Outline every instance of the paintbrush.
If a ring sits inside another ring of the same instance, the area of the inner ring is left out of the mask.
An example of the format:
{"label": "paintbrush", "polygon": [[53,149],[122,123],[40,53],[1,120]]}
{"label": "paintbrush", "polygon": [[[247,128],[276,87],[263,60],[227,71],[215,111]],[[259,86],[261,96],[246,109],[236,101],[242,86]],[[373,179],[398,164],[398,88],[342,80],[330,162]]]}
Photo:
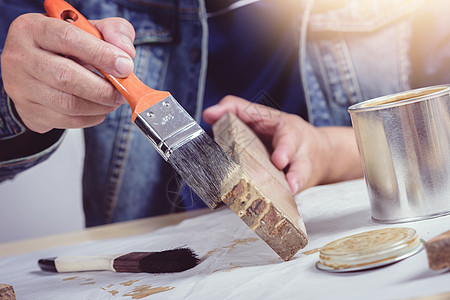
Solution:
{"label": "paintbrush", "polygon": [[[236,177],[231,174],[236,174],[239,169],[235,163],[222,149],[199,125],[184,109],[169,92],[155,90],[147,86],[138,79],[134,73],[123,79],[115,77],[98,70],[101,74],[113,84],[127,100],[132,110],[132,121],[150,141],[163,158],[170,163],[175,170],[200,198],[213,210],[221,201],[221,188],[227,180]],[[63,0],[45,0],[44,5],[48,16],[64,20],[103,40],[101,33],[82,15],[74,8]]]}
{"label": "paintbrush", "polygon": [[117,255],[87,256],[65,256],[43,259],[38,260],[39,267],[44,271],[63,273],[68,272],[93,271],[99,271],[108,270],[116,272],[125,272],[138,273],[142,272],[153,273],[169,273],[185,271],[196,266],[200,261],[195,253],[190,248],[179,248],[158,252],[133,252],[125,254]]}

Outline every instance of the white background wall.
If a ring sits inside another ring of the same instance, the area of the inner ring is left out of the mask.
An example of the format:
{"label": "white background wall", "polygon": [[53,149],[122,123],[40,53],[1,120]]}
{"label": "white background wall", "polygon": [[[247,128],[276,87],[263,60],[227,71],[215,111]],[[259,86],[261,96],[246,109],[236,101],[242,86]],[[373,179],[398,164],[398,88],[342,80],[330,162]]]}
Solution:
{"label": "white background wall", "polygon": [[0,243],[78,230],[84,228],[84,217],[82,211],[82,201],[81,186],[82,166],[84,155],[84,146],[82,130],[76,129],[68,132],[62,144],[50,158],[42,163],[20,174],[13,179],[0,183]]}

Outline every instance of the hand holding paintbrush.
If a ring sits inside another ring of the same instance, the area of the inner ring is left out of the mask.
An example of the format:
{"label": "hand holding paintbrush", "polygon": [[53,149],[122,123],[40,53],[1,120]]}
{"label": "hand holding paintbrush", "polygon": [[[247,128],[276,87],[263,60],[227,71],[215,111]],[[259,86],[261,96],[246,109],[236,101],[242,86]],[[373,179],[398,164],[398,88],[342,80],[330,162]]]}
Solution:
{"label": "hand holding paintbrush", "polygon": [[[134,73],[125,78],[117,78],[102,71],[98,70],[102,75],[114,85],[127,100],[132,110],[132,120],[135,124],[148,139],[165,160],[167,160],[181,177],[204,202],[211,208],[216,207],[221,201],[221,188],[227,182],[235,178],[233,175],[238,173],[239,168],[235,163],[205,132],[174,98],[169,92],[155,90],[147,86],[138,79]],[[45,0],[44,5],[49,16],[68,22],[100,39],[103,39],[101,33],[73,7],[63,0]]]}

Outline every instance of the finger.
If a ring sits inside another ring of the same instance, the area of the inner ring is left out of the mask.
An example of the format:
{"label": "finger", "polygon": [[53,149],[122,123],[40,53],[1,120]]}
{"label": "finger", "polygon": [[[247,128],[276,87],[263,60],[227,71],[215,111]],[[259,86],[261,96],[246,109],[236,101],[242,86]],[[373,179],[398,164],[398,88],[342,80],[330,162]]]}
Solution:
{"label": "finger", "polygon": [[[112,111],[126,100],[117,99],[118,104],[114,104],[114,99],[119,93],[115,91],[109,83],[95,75],[94,79],[100,80],[100,84],[103,84],[108,91],[112,91],[112,96],[97,97],[101,99],[104,98],[112,103],[104,105],[89,101],[70,94],[59,91],[46,84],[43,80],[48,80],[47,74],[29,75],[29,67],[33,65],[33,60],[25,58],[21,63],[12,68],[15,64],[10,62],[3,61],[4,80],[5,88],[12,99],[16,102],[21,102],[32,101],[49,107],[49,108],[68,115],[94,115],[105,114]],[[88,95],[94,94],[94,101],[96,94],[102,89],[95,87],[92,93],[85,93]],[[80,87],[84,90],[83,84],[75,84],[75,87]],[[40,57],[33,53],[27,57]],[[83,70],[83,72],[87,72],[89,75],[93,75],[89,71]],[[44,68],[37,67],[39,71],[44,70]],[[60,64],[62,67],[66,64]]]}
{"label": "finger", "polygon": [[106,115],[90,116],[70,116],[61,114],[41,105],[31,102],[27,102],[27,106],[20,103],[16,105],[16,109],[21,117],[23,116],[22,121],[26,127],[35,132],[41,133],[45,133],[55,128],[59,129],[78,128],[85,128],[100,124],[104,121]]}
{"label": "finger", "polygon": [[286,175],[286,179],[293,194],[297,193],[306,187],[307,187],[307,183],[311,175],[312,169],[312,165],[310,160],[306,156],[302,156],[292,162],[288,169]]}
{"label": "finger", "polygon": [[70,116],[92,116],[105,115],[115,110],[119,106],[102,105],[73,95],[73,94],[62,92],[58,90],[50,88],[40,81],[31,78],[27,83],[34,88],[25,97],[32,102],[37,103],[50,109],[58,113]]}
{"label": "finger", "polygon": [[309,124],[297,115],[289,114],[283,114],[283,117],[272,137],[272,144],[273,152],[271,157],[272,161],[279,169],[283,169],[287,167],[295,157],[295,156],[299,151],[301,145],[304,139],[304,131],[308,128]]}
{"label": "finger", "polygon": [[295,150],[295,146],[290,143],[283,142],[276,145],[273,152],[271,156],[272,163],[279,169],[282,170],[286,168],[290,162],[294,154]]}
{"label": "finger", "polygon": [[203,112],[202,116],[205,122],[209,124],[213,124],[218,120],[228,111],[226,106],[218,104],[216,104],[205,109]]}
{"label": "finger", "polygon": [[133,59],[136,53],[133,43],[135,38],[135,31],[132,25],[126,20],[122,18],[106,18],[108,19],[96,20],[89,20],[102,34],[105,41],[118,47],[124,51]]}
{"label": "finger", "polygon": [[43,82],[50,87],[66,94],[70,94],[80,98],[88,100],[94,103],[115,107],[124,103],[124,99],[116,89],[109,82],[75,62],[67,58],[56,55],[50,52],[41,50],[36,52],[34,55],[35,58],[29,61],[28,66],[25,70],[29,76]]}
{"label": "finger", "polygon": [[262,133],[268,135],[273,134],[281,119],[282,113],[281,111],[259,104],[250,102],[244,99],[234,96],[226,96],[216,105],[204,110],[203,117],[206,123],[214,123],[227,112],[232,112],[257,133]]}
{"label": "finger", "polygon": [[133,71],[133,62],[129,54],[121,49],[107,42],[103,41],[67,22],[52,18],[37,15],[29,19],[44,18],[39,20],[34,20],[35,22],[39,21],[42,26],[32,26],[34,40],[37,45],[43,49],[66,56],[74,57],[103,71],[114,76],[121,77],[126,77]]}

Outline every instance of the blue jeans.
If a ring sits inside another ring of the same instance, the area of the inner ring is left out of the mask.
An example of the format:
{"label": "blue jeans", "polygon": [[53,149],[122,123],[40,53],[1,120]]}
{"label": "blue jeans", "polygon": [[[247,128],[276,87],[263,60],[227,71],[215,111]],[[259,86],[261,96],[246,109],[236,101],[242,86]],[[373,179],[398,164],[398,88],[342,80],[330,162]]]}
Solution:
{"label": "blue jeans", "polygon": [[[404,0],[358,1],[345,5],[346,1],[335,1],[336,5],[332,10],[321,7],[322,1],[292,1],[297,5],[293,11],[298,17],[292,28],[298,32],[298,37],[301,80],[294,84],[303,85],[308,108],[309,121],[316,126],[351,125],[347,107],[352,104],[367,99],[409,89],[411,68],[409,54],[412,13],[419,8],[422,1]],[[91,226],[173,212],[186,209],[178,200],[180,185],[169,164],[164,161],[145,138],[130,121],[132,113],[126,104],[110,114],[102,124],[84,130],[86,150],[83,180],[83,200],[87,226]],[[157,89],[170,91],[185,109],[199,121],[203,107],[203,97],[206,74],[208,29],[203,0],[140,0],[73,0],[72,4],[89,19],[96,19],[117,16],[130,20],[136,31],[136,45],[135,73],[146,84]],[[10,178],[20,171],[36,164],[50,155],[63,138],[60,132],[53,132],[51,145],[37,147],[35,153],[20,157],[9,157],[0,162],[0,181]],[[26,130],[14,114],[6,93],[2,93],[0,109],[0,150]],[[31,0],[17,1],[0,0],[1,24],[1,34],[3,42],[10,22],[19,14],[32,11],[42,12],[42,1]]]}

